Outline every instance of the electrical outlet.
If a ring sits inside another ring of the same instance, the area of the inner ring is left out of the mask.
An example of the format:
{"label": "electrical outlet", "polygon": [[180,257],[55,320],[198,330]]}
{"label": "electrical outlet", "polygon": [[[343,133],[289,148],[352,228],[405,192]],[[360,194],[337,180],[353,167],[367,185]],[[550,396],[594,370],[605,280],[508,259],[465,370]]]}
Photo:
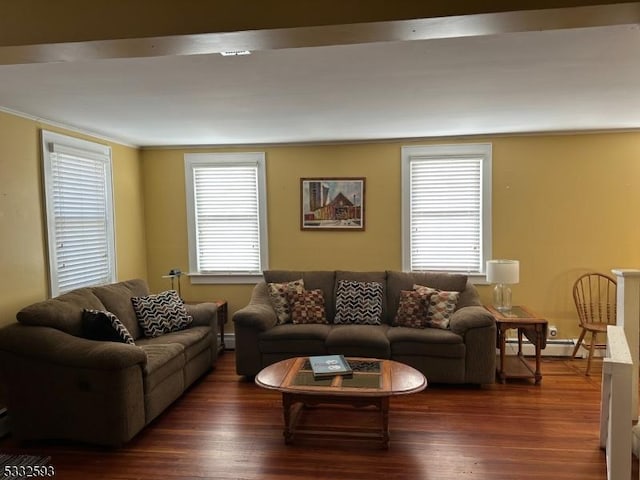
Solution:
{"label": "electrical outlet", "polygon": [[552,325],[548,327],[548,337],[553,338],[557,337],[558,333],[557,327],[553,325]]}

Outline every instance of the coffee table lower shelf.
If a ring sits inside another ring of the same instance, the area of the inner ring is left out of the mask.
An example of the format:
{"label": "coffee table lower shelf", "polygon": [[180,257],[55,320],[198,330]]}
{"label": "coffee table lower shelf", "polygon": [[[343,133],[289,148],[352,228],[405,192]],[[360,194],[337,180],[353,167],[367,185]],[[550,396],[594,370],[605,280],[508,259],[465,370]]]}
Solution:
{"label": "coffee table lower shelf", "polygon": [[[389,443],[389,396],[375,397],[345,397],[325,395],[313,395],[283,392],[282,397],[285,429],[283,433],[285,444],[291,444],[294,437],[337,439],[364,440],[379,440],[383,448],[388,449]],[[309,426],[299,427],[299,421],[305,407],[315,407],[322,404],[346,405],[358,408],[373,406],[380,417],[380,428],[351,427],[347,428],[343,427],[333,428],[328,426],[316,427]]]}

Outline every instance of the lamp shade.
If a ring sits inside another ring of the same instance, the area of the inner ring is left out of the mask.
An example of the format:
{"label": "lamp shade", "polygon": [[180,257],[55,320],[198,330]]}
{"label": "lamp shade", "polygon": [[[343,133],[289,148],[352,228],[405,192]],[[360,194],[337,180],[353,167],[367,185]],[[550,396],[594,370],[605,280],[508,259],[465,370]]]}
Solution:
{"label": "lamp shade", "polygon": [[517,284],[519,281],[519,260],[513,260],[497,259],[487,261],[486,267],[486,278],[489,283],[504,284]]}

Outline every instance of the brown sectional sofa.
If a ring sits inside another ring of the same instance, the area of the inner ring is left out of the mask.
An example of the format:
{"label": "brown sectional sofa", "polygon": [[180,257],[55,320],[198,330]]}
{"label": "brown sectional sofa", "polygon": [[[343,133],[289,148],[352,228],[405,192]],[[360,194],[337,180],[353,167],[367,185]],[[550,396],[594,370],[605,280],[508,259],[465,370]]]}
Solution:
{"label": "brown sectional sofa", "polygon": [[[217,335],[216,304],[184,305],[194,321],[189,328],[152,338],[144,338],[130,298],[149,295],[146,281],[137,279],[98,287],[78,289],[54,298],[23,308],[17,315],[18,322],[0,329],[0,378],[6,394],[12,432],[18,439],[65,439],[114,446],[127,442],[174,401],[199,377],[213,367],[217,357]],[[135,340],[135,345],[115,342],[90,340],[82,337],[82,311],[86,308],[111,311],[125,325]]]}
{"label": "brown sectional sofa", "polygon": [[[408,273],[392,271],[370,272],[336,271],[264,271],[264,280],[255,286],[249,305],[234,314],[236,349],[236,370],[239,375],[254,376],[267,365],[295,356],[334,354],[392,359],[411,365],[424,373],[430,383],[448,383],[491,384],[495,379],[496,343],[496,326],[494,317],[481,305],[477,291],[464,275],[436,273]],[[443,290],[461,292],[455,312],[451,317],[449,329],[427,328],[423,329],[391,326],[398,307],[401,290],[411,290],[414,284],[424,285]],[[330,324],[276,324],[276,315],[268,293],[267,284],[293,281],[302,278],[306,290],[321,289],[324,295],[326,315]],[[382,325],[339,325],[331,323],[335,315],[335,291],[339,279],[382,283],[384,288]]]}

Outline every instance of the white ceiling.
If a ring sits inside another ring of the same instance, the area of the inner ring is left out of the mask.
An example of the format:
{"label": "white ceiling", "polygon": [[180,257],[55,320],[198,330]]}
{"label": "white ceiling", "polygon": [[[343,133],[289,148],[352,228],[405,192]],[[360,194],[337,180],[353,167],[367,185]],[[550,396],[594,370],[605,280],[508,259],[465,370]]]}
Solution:
{"label": "white ceiling", "polygon": [[223,57],[218,54],[185,55],[12,65],[0,65],[0,107],[138,146],[253,144],[338,141],[507,133],[640,128],[640,26],[632,25],[512,33],[484,36],[266,50],[256,51],[251,56]]}

